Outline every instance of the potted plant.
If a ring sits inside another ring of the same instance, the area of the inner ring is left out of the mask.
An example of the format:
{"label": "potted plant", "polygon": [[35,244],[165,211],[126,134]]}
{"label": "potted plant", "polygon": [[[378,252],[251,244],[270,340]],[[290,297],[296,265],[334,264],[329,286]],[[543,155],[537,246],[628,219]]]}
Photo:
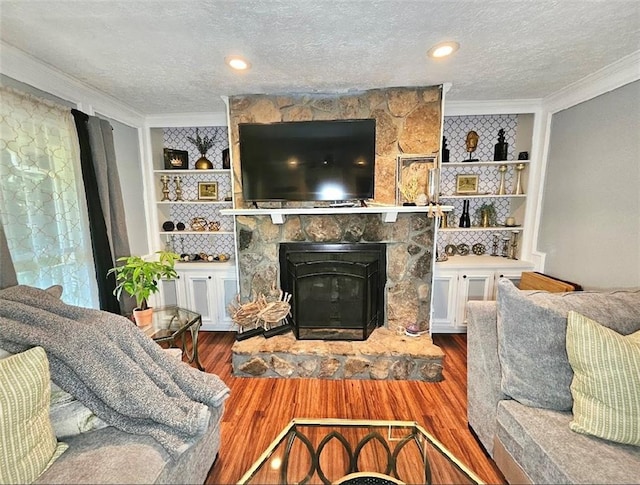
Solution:
{"label": "potted plant", "polygon": [[478,225],[481,227],[493,227],[497,225],[497,213],[495,207],[493,203],[483,203],[476,211],[476,217],[478,221]]}
{"label": "potted plant", "polygon": [[196,128],[196,138],[189,136],[187,137],[188,141],[195,145],[202,156],[196,161],[195,166],[196,169],[213,169],[213,164],[206,158],[206,154],[210,148],[214,145],[215,141],[215,137],[201,137],[199,134],[199,130],[200,129]]}
{"label": "potted plant", "polygon": [[158,260],[148,261],[138,256],[130,256],[118,258],[118,262],[125,263],[110,269],[107,274],[115,273],[117,285],[114,290],[114,294],[119,298],[123,290],[135,299],[137,307],[134,311],[134,318],[138,326],[150,324],[152,317],[152,309],[148,305],[148,298],[153,294],[159,291],[158,283],[161,278],[175,278],[177,274],[174,268],[175,262],[180,259],[178,254],[165,251],[158,251]]}

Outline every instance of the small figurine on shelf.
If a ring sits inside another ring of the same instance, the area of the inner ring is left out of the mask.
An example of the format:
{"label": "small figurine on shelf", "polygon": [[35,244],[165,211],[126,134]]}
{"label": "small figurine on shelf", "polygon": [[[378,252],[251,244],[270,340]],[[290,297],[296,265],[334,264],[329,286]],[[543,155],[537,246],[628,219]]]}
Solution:
{"label": "small figurine on shelf", "polygon": [[466,150],[469,154],[469,158],[466,162],[476,162],[479,160],[476,158],[472,158],[472,154],[476,151],[478,144],[479,139],[479,135],[474,131],[472,130],[468,132],[466,139]]}
{"label": "small figurine on shelf", "polygon": [[495,144],[494,151],[494,161],[503,161],[507,160],[508,152],[508,143],[505,142],[505,134],[504,129],[500,129],[498,133],[498,143]]}

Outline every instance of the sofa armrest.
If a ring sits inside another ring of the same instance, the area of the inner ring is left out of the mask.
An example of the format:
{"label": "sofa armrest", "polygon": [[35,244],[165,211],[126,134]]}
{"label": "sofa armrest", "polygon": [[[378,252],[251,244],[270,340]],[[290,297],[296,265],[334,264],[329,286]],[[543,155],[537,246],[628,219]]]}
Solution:
{"label": "sofa armrest", "polygon": [[467,416],[468,423],[489,454],[493,457],[493,446],[496,424],[497,405],[499,401],[507,398],[501,391],[501,368],[498,355],[497,324],[497,307],[495,301],[469,301],[467,305],[467,393],[468,397]]}

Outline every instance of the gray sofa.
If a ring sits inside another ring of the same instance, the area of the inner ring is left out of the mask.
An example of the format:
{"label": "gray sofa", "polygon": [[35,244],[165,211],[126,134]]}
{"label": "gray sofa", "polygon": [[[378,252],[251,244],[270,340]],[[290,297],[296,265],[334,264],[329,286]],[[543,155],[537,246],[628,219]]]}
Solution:
{"label": "gray sofa", "polygon": [[177,460],[172,460],[165,450],[152,437],[135,435],[110,427],[90,431],[64,440],[70,447],[53,464],[49,469],[39,476],[35,483],[44,484],[83,484],[92,483],[149,484],[153,483],[202,484],[217,456],[220,444],[220,423],[224,407],[210,407],[211,415],[208,430],[188,450],[181,454]]}
{"label": "gray sofa", "polygon": [[572,431],[569,427],[572,416],[570,384],[572,372],[567,359],[565,334],[568,310],[575,310],[624,335],[640,330],[640,291],[551,293],[536,291],[519,291],[508,279],[499,282],[498,302],[468,302],[468,424],[510,483],[640,483],[640,447],[620,444]]}

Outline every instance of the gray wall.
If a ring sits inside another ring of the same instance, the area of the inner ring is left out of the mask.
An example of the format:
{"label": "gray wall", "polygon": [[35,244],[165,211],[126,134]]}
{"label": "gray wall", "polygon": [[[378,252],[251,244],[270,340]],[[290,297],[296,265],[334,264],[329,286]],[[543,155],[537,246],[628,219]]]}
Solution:
{"label": "gray wall", "polygon": [[555,114],[552,119],[550,143],[538,244],[538,249],[546,254],[545,273],[581,284],[586,288],[621,287],[640,286],[640,81],[636,81],[613,91]]}

